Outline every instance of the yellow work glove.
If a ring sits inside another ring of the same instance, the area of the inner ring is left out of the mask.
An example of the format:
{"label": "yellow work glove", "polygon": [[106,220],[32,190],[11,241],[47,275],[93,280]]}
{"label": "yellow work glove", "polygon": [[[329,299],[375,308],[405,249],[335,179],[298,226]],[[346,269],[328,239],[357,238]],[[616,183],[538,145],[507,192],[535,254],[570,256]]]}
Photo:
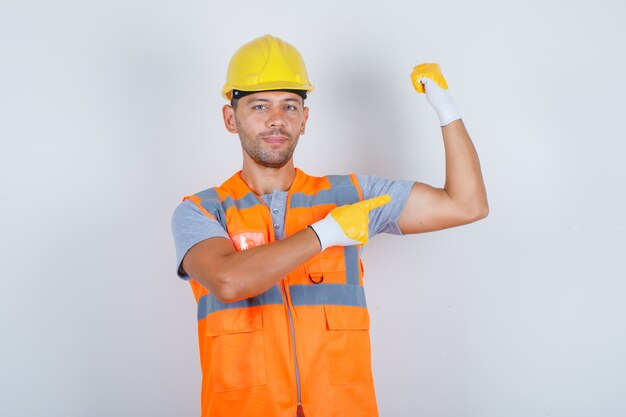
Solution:
{"label": "yellow work glove", "polygon": [[414,88],[419,93],[425,93],[430,104],[435,110],[440,121],[440,126],[445,126],[450,123],[461,118],[460,114],[448,91],[448,85],[438,64],[430,63],[426,63],[415,66],[411,74],[411,78]]}
{"label": "yellow work glove", "polygon": [[390,202],[392,198],[388,195],[384,195],[352,204],[335,208],[323,219],[310,226],[315,232],[319,239],[322,251],[331,246],[346,246],[367,244],[369,237],[369,213],[370,211]]}

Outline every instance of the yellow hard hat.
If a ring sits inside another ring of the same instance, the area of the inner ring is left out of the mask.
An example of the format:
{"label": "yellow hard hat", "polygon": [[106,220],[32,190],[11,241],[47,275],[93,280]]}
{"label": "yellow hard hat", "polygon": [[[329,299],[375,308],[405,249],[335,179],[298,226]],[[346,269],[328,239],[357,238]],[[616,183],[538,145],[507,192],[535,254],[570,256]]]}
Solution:
{"label": "yellow hard hat", "polygon": [[313,91],[314,87],[308,79],[306,68],[302,57],[296,48],[280,39],[267,34],[244,45],[236,51],[230,61],[227,73],[226,83],[222,89],[222,96],[228,100],[232,98],[232,90],[251,91],[284,90],[302,90],[308,92]]}

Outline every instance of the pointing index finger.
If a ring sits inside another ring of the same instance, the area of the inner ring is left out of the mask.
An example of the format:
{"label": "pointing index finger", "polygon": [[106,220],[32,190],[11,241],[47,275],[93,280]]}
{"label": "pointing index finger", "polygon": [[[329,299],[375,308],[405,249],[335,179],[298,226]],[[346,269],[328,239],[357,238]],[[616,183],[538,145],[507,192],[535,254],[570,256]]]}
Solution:
{"label": "pointing index finger", "polygon": [[386,204],[390,202],[392,198],[388,195],[382,195],[366,200],[365,200],[359,203],[363,209],[364,209],[369,212],[371,210],[377,208]]}

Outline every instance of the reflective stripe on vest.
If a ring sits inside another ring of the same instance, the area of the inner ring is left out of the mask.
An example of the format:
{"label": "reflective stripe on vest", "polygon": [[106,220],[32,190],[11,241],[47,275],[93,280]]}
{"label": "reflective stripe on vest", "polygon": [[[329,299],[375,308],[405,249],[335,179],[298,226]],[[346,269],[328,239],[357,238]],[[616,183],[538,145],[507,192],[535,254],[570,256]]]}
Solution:
{"label": "reflective stripe on vest", "polygon": [[[327,284],[319,284],[315,285],[291,285],[289,288],[293,306],[339,305],[359,307],[367,307],[364,290],[363,286],[357,285]],[[202,320],[209,314],[224,310],[240,308],[245,308],[266,305],[283,305],[283,300],[279,286],[276,285],[261,294],[247,299],[228,303],[221,302],[215,298],[212,294],[208,294],[200,298],[198,302],[198,320]]]}
{"label": "reflective stripe on vest", "polygon": [[[363,287],[359,285],[359,267],[358,248],[354,246],[344,247],[344,256],[346,268],[347,285],[335,284],[297,285],[290,286],[293,306],[321,305],[325,304],[367,307]],[[253,307],[262,305],[283,304],[281,291],[278,285],[274,285],[273,287],[261,294],[247,299],[228,303],[221,302],[211,293],[202,296],[198,301],[197,320],[202,320],[209,314],[228,309]]]}
{"label": "reflective stripe on vest", "polygon": [[207,294],[198,300],[198,320],[202,320],[209,314],[224,310],[239,308],[245,308],[258,306],[275,304],[282,305],[283,303],[282,293],[278,285],[274,285],[273,287],[261,294],[247,299],[234,302],[226,303],[220,301],[212,294]]}

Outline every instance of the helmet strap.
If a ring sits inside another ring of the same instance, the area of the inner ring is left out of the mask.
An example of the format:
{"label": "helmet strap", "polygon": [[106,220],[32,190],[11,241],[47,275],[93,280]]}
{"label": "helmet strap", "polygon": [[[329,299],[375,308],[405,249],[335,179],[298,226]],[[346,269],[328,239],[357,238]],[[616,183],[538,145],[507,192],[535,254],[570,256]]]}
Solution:
{"label": "helmet strap", "polygon": [[[233,89],[232,92],[232,98],[235,99],[239,99],[247,95],[257,93],[262,91],[244,91]],[[279,89],[275,90],[261,90],[264,91],[281,91],[293,93],[299,95],[303,98],[303,100],[307,98],[307,92],[306,90],[284,89]]]}

